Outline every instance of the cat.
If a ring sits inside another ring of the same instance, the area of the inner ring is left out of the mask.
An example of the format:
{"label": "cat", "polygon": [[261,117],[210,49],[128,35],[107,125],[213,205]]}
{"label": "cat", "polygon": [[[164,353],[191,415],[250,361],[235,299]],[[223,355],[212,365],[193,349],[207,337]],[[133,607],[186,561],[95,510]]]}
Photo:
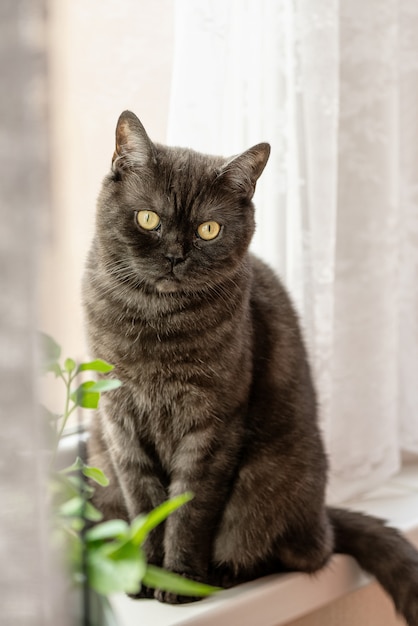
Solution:
{"label": "cat", "polygon": [[[93,421],[88,445],[90,458],[110,476],[111,486],[96,492],[95,502],[106,518],[123,518],[129,520],[176,495],[190,490],[195,496],[151,534],[145,546],[147,561],[196,580],[229,586],[273,572],[286,571],[316,572],[327,564],[334,551],[348,553],[378,579],[410,626],[418,626],[418,551],[396,531],[377,518],[324,505],[328,462],[318,427],[316,394],[298,319],[287,292],[271,269],[247,250],[255,228],[253,196],[257,181],[268,161],[270,146],[263,142],[230,159],[152,143],[137,116],[126,110],[118,119],[111,172],[105,177],[98,202],[96,229],[83,278],[83,299],[89,348],[93,356],[111,362],[124,386],[103,396],[100,412]],[[168,603],[182,603],[191,599],[161,590],[142,588],[138,597],[153,597]]]}

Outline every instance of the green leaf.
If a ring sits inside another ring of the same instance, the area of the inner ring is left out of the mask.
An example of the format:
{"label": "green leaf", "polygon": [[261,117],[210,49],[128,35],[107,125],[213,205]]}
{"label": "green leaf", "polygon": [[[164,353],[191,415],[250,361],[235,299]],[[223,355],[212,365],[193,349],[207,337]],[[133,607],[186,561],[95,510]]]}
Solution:
{"label": "green leaf", "polygon": [[105,487],[109,485],[109,480],[106,476],[103,471],[98,468],[89,466],[84,464],[82,471],[85,476],[91,479],[98,484]]}
{"label": "green leaf", "polygon": [[183,595],[198,596],[208,596],[223,589],[187,579],[182,576],[148,564],[142,580],[145,585],[154,588],[158,588],[167,591]]}
{"label": "green leaf", "polygon": [[84,518],[90,521],[92,521],[96,522],[100,521],[104,518],[103,517],[102,513],[91,504],[91,502],[86,502],[85,505],[84,514]]}
{"label": "green leaf", "polygon": [[66,517],[81,517],[81,513],[83,509],[84,502],[82,498],[78,495],[63,503],[59,508],[59,513]]}
{"label": "green leaf", "polygon": [[137,545],[141,545],[150,532],[176,510],[193,498],[193,493],[188,492],[175,497],[160,505],[146,515],[142,515],[134,519],[131,525],[132,531],[132,541]]}
{"label": "green leaf", "polygon": [[130,542],[128,542],[119,547],[109,555],[109,544],[101,546],[94,550],[94,544],[91,544],[88,552],[88,575],[89,585],[99,593],[105,595],[116,592],[123,592],[134,593],[139,590],[141,580],[146,568],[145,558],[141,550]]}
{"label": "green leaf", "polygon": [[81,470],[84,475],[85,476],[91,479],[98,484],[102,486],[106,486],[109,484],[109,480],[101,469],[91,466],[85,464],[80,457],[77,457],[75,461],[72,465],[60,470],[60,474],[65,474]]}
{"label": "green leaf", "polygon": [[79,470],[80,470],[84,467],[84,463],[80,457],[77,457],[75,461],[72,465],[62,469],[60,471],[61,474],[65,474]]}
{"label": "green leaf", "polygon": [[80,518],[73,518],[71,521],[71,529],[75,531],[76,533],[80,533],[84,527],[85,525],[85,521]]}
{"label": "green leaf", "polygon": [[129,531],[129,525],[124,520],[116,519],[114,520],[106,521],[88,530],[85,535],[87,542],[100,541],[106,539],[116,538],[121,539],[126,537]]}
{"label": "green leaf", "polygon": [[77,403],[80,407],[88,409],[97,409],[99,404],[100,396],[99,392],[84,392],[77,398]]}
{"label": "green leaf", "polygon": [[61,353],[61,348],[52,337],[42,332],[39,332],[39,336],[41,357],[41,367],[44,372],[49,372],[51,371],[57,374],[61,373],[61,369],[58,363]]}
{"label": "green leaf", "polygon": [[100,397],[100,393],[97,391],[89,391],[96,383],[93,381],[88,381],[81,384],[70,396],[72,401],[78,406],[85,408],[93,409],[97,409],[99,403]]}
{"label": "green leaf", "polygon": [[81,496],[77,496],[62,504],[59,508],[59,513],[65,517],[75,517],[84,518],[93,521],[101,521],[104,515],[89,502],[84,501]]}
{"label": "green leaf", "polygon": [[70,396],[74,403],[84,408],[97,409],[99,402],[101,392],[109,391],[120,387],[122,383],[116,379],[108,379],[110,380],[90,381],[82,383]]}
{"label": "green leaf", "polygon": [[80,490],[78,485],[73,482],[70,478],[64,475],[59,473],[55,473],[52,478],[51,483],[51,492],[54,497],[55,501],[62,503],[73,499],[80,496]]}
{"label": "green leaf", "polygon": [[90,498],[90,496],[94,494],[94,488],[88,484],[86,482],[79,474],[75,474],[77,475],[72,475],[67,478],[74,486],[77,490],[77,494],[81,495],[81,493],[86,500]]}
{"label": "green leaf", "polygon": [[61,367],[57,361],[56,363],[52,363],[48,368],[49,369],[43,370],[46,372],[50,372],[54,373],[56,377],[59,377],[62,373]]}
{"label": "green leaf", "polygon": [[78,366],[77,373],[84,371],[94,371],[102,373],[107,373],[113,370],[114,366],[101,359],[97,359],[90,362],[83,363]]}
{"label": "green leaf", "polygon": [[116,379],[109,379],[105,380],[100,380],[96,382],[91,386],[90,391],[97,392],[103,392],[113,390],[120,387],[122,384],[120,380]]}
{"label": "green leaf", "polygon": [[66,371],[70,373],[73,372],[76,367],[76,364],[74,360],[70,358],[67,358],[64,363],[64,367]]}

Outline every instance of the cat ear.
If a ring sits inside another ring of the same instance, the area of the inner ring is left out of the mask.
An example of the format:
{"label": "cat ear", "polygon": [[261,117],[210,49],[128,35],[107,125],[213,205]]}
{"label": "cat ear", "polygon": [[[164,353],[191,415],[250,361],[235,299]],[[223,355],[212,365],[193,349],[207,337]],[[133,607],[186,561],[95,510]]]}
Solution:
{"label": "cat ear", "polygon": [[270,145],[267,143],[260,143],[239,155],[234,157],[226,162],[219,172],[220,176],[243,193],[250,199],[254,194],[256,183],[264,169],[270,154]]}
{"label": "cat ear", "polygon": [[116,146],[112,161],[112,165],[113,169],[126,169],[131,167],[148,165],[154,158],[154,147],[143,126],[135,114],[130,111],[124,111],[120,116],[117,123],[116,132]]}

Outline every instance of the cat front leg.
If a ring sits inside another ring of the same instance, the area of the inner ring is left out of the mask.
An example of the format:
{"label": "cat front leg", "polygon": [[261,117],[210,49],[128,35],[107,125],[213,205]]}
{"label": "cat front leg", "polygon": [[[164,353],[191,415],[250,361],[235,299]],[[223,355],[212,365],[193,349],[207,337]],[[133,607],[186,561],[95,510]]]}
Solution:
{"label": "cat front leg", "polygon": [[[148,513],[168,499],[168,479],[158,462],[158,458],[151,444],[128,427],[133,420],[128,420],[126,413],[124,420],[117,420],[113,414],[111,419],[102,418],[102,437],[106,443],[107,452],[117,484],[106,488],[112,487],[112,491],[124,504],[128,519],[131,521],[140,515]],[[160,524],[152,531],[142,546],[148,563],[161,566],[164,559],[164,524]]]}
{"label": "cat front leg", "polygon": [[[164,568],[198,582],[210,583],[210,571],[214,538],[231,485],[235,465],[230,460],[238,454],[234,448],[234,438],[231,434],[229,443],[226,433],[215,440],[200,433],[199,438],[192,434],[184,438],[173,460],[172,480],[170,486],[170,498],[190,490],[194,494],[193,498],[169,517],[166,522],[164,541]],[[180,595],[156,589],[155,597],[160,601],[175,604],[194,601],[201,598]]]}
{"label": "cat front leg", "polygon": [[[150,463],[142,447],[138,446],[139,459],[134,461],[125,458],[119,461],[118,468],[118,476],[126,507],[131,521],[138,516],[148,513],[168,499],[168,494],[156,471]],[[164,532],[164,524],[159,524],[148,536],[142,547],[149,563],[156,565],[161,565],[164,558],[164,548],[163,544]]]}
{"label": "cat front leg", "polygon": [[[131,520],[140,515],[148,513],[157,506],[167,500],[168,496],[167,491],[158,476],[158,471],[152,463],[144,448],[138,442],[136,443],[139,460],[128,461],[125,455],[123,462],[119,458],[118,469],[118,476],[127,509]],[[164,560],[164,522],[153,529],[150,533],[141,547],[145,555],[147,563],[161,567]],[[154,597],[154,589],[142,585],[138,593],[128,595],[134,599]]]}
{"label": "cat front leg", "polygon": [[[179,510],[172,514],[167,520],[165,525],[164,546],[164,568],[194,581],[205,583],[210,583],[209,576],[214,530],[219,522],[220,514],[218,507],[219,503],[206,497],[200,497],[196,493],[200,488],[196,485],[192,485],[188,482],[176,482],[176,486],[170,493],[174,496],[194,488],[195,499],[187,503]],[[155,598],[162,602],[173,604],[179,604],[199,600],[199,597],[186,596],[157,589],[155,593]]]}

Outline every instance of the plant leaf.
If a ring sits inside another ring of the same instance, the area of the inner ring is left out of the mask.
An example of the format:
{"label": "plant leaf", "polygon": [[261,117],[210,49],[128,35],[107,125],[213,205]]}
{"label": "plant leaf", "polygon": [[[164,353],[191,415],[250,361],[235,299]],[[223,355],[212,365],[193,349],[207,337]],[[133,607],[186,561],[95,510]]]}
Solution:
{"label": "plant leaf", "polygon": [[207,596],[219,591],[222,589],[187,579],[180,575],[157,567],[152,565],[148,565],[142,580],[145,585],[154,588],[159,588],[163,590],[183,595],[198,596]]}
{"label": "plant leaf", "polygon": [[82,498],[78,495],[63,503],[59,508],[59,513],[66,517],[80,517],[83,509],[84,502]]}
{"label": "plant leaf", "polygon": [[82,469],[83,474],[87,477],[91,479],[98,484],[105,487],[109,485],[109,480],[106,476],[103,471],[98,468],[86,465],[84,465]]}
{"label": "plant leaf", "polygon": [[86,482],[83,477],[78,474],[73,475],[69,475],[68,479],[74,486],[76,488],[79,495],[83,495],[84,499],[88,500],[94,493],[94,488],[88,484]]}
{"label": "plant leaf", "polygon": [[57,374],[61,372],[58,362],[61,354],[61,350],[60,346],[56,343],[54,339],[48,335],[42,332],[39,332],[39,336],[41,359],[41,367],[44,372],[49,372],[51,371]]}
{"label": "plant leaf", "polygon": [[97,409],[99,403],[100,397],[100,393],[97,391],[89,391],[96,383],[93,381],[88,381],[81,384],[70,396],[72,400],[76,405],[84,408]]}
{"label": "plant leaf", "polygon": [[68,501],[72,499],[80,496],[80,490],[77,484],[70,480],[66,475],[59,473],[54,473],[51,480],[51,492],[54,497],[54,501],[62,503]]}
{"label": "plant leaf", "polygon": [[122,539],[126,537],[129,531],[129,525],[124,520],[116,519],[114,520],[110,520],[97,525],[86,532],[85,537],[87,541],[91,542],[114,538]]}
{"label": "plant leaf", "polygon": [[62,372],[61,367],[57,361],[56,363],[52,363],[48,369],[44,371],[54,373],[56,377],[59,377],[60,376]]}
{"label": "plant leaf", "polygon": [[109,391],[120,387],[122,383],[116,379],[108,379],[110,380],[91,381],[87,381],[81,384],[70,396],[75,404],[84,408],[97,409],[99,402],[101,392]]}
{"label": "plant leaf", "polygon": [[104,380],[100,380],[96,382],[91,386],[90,391],[95,392],[103,392],[113,390],[120,387],[122,384],[120,380],[116,379],[108,379]]}
{"label": "plant leaf", "polygon": [[77,456],[77,457],[73,464],[72,465],[67,467],[60,470],[60,474],[66,474],[74,471],[81,470],[84,466],[84,464],[81,458]]}
{"label": "plant leaf", "polygon": [[67,358],[64,363],[64,367],[66,371],[70,373],[73,372],[76,367],[76,364],[74,360],[70,358]]}
{"label": "plant leaf", "polygon": [[101,521],[103,518],[103,514],[90,503],[89,501],[85,502],[84,514],[84,518],[90,521],[94,521],[95,522]]}
{"label": "plant leaf", "polygon": [[71,529],[77,533],[77,534],[81,532],[85,525],[85,521],[80,518],[73,518],[70,523],[71,527]]}
{"label": "plant leaf", "polygon": [[86,501],[85,502],[81,496],[77,496],[64,503],[59,507],[59,513],[65,517],[73,517],[84,518],[93,521],[101,521],[103,515],[90,502]]}
{"label": "plant leaf", "polygon": [[106,595],[115,592],[123,591],[133,593],[139,590],[141,580],[146,568],[145,558],[141,550],[130,542],[124,544],[109,554],[108,545],[99,546],[95,551],[94,544],[91,544],[88,552],[88,575],[89,585],[99,593]]}
{"label": "plant leaf", "polygon": [[172,513],[193,498],[193,494],[191,492],[187,492],[171,499],[152,510],[149,514],[140,516],[134,519],[131,525],[132,531],[132,541],[137,545],[141,545],[149,533]]}
{"label": "plant leaf", "polygon": [[90,362],[83,363],[78,366],[77,373],[84,371],[94,371],[102,373],[107,373],[113,370],[114,366],[101,359],[97,359]]}

